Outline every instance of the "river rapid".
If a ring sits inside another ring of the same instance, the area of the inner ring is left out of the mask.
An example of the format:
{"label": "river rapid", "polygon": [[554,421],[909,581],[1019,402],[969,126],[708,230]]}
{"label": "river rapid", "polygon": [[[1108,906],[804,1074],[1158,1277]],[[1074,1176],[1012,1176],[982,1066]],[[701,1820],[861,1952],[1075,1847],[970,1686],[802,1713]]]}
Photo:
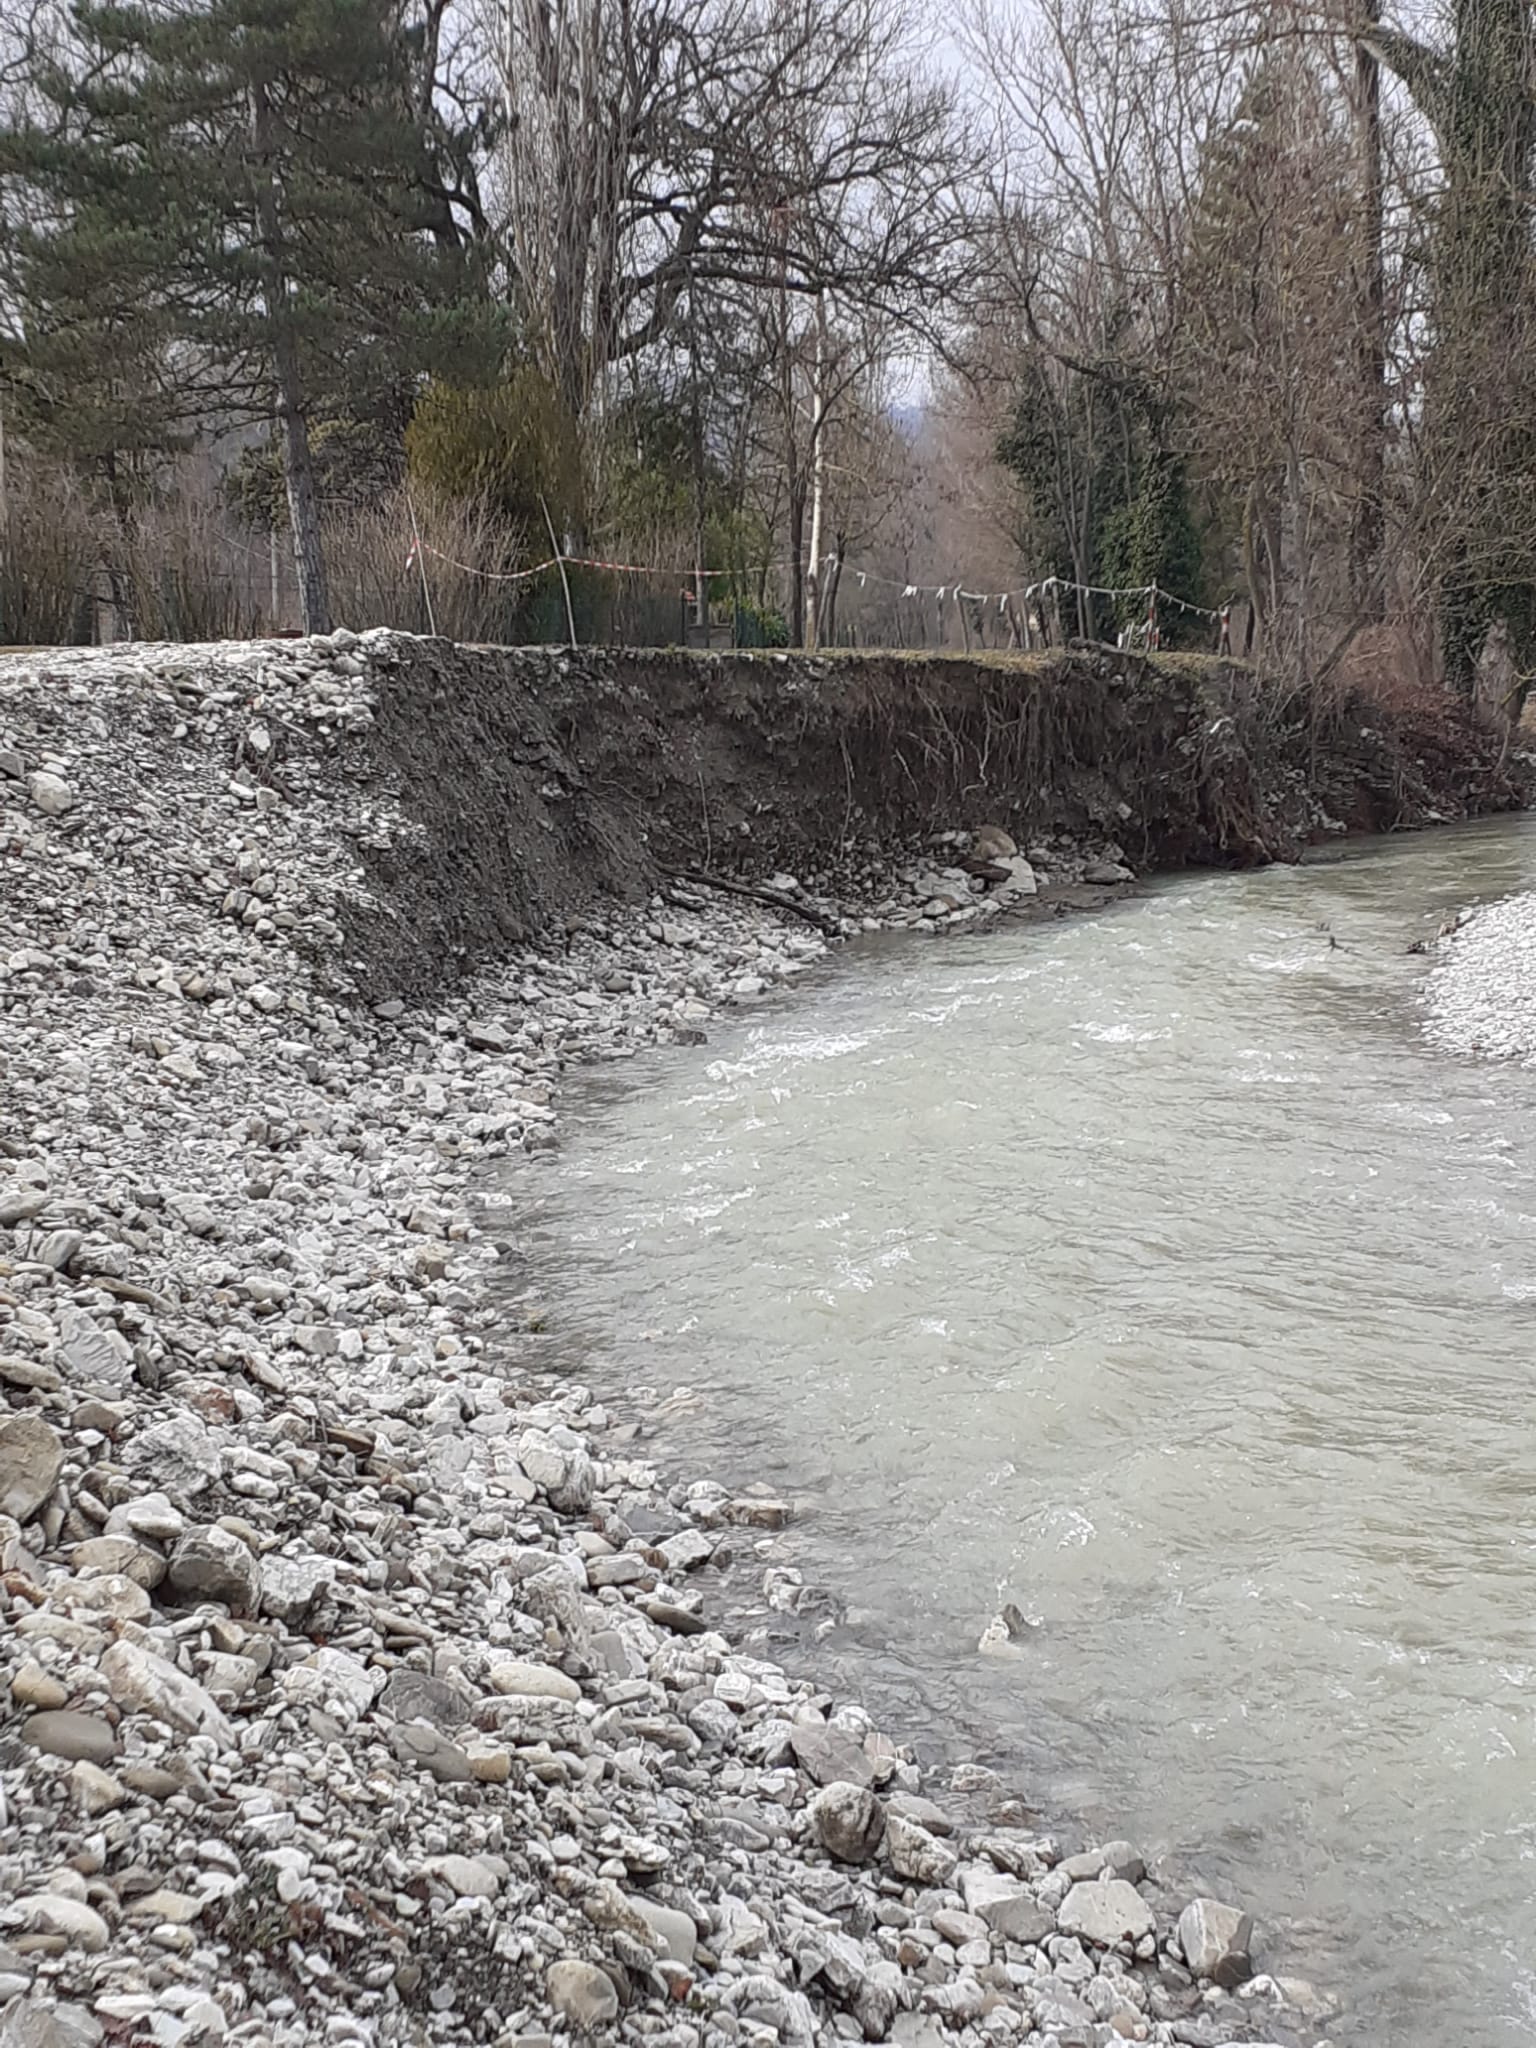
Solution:
{"label": "river rapid", "polygon": [[[1258,1916],[1260,1965],[1301,1970],[1345,1998],[1337,2041],[1489,2048],[1532,2038],[1536,2017],[1536,1073],[1447,1057],[1422,1035],[1423,961],[1406,950],[1459,904],[1536,884],[1536,822],[1508,820],[1371,844],[1305,867],[1165,879],[1099,916],[954,938],[863,943],[794,992],[715,1026],[706,1049],[651,1056],[577,1093],[562,1155],[522,1170],[510,1193],[572,1362],[596,1388],[690,1386],[700,1398],[654,1445],[679,1474],[769,1480],[794,1497],[798,1522],[776,1552],[826,1595],[797,1624],[801,1660],[845,1684],[929,1753],[980,1756],[1086,1838],[1122,1833]],[[1005,1599],[1039,1624],[1010,1655],[981,1655],[977,1637]]]}

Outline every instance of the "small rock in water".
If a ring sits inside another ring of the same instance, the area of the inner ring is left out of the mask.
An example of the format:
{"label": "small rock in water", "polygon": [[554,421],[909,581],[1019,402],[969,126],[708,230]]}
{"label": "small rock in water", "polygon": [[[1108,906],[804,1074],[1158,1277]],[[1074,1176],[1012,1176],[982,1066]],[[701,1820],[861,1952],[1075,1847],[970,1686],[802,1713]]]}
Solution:
{"label": "small rock in water", "polygon": [[1191,1973],[1229,1990],[1242,1983],[1253,1973],[1250,1955],[1253,1927],[1250,1915],[1230,1906],[1204,1897],[1193,1900],[1181,1913],[1178,1923],[1179,1944]]}
{"label": "small rock in water", "polygon": [[823,1786],[839,1783],[868,1788],[874,1784],[874,1766],[861,1747],[840,1730],[817,1723],[798,1723],[792,1729],[790,1739],[797,1761],[814,1781]]}

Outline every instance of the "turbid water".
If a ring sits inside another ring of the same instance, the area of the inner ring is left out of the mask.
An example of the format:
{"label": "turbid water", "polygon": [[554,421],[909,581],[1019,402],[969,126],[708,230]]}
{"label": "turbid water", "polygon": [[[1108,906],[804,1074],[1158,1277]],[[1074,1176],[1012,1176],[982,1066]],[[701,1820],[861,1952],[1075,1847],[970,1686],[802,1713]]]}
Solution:
{"label": "turbid water", "polygon": [[[864,949],[778,1004],[726,1023],[705,1050],[647,1060],[579,1101],[566,1154],[520,1183],[557,1319],[585,1341],[584,1376],[699,1389],[679,1470],[777,1482],[801,1510],[787,1555],[829,1596],[830,1632],[811,1654],[912,1736],[989,1757],[1051,1814],[1130,1835],[1257,1913],[1270,1955],[1345,1994],[1338,2040],[1481,2048],[1532,2039],[1536,1997],[1536,1074],[1447,1059],[1420,1035],[1423,962],[1405,950],[1452,906],[1536,882],[1536,828],[1518,820],[1371,845],[1322,866],[1167,880],[1094,920]],[[976,1639],[1003,1597],[1041,1624],[1014,1658],[980,1656]]]}

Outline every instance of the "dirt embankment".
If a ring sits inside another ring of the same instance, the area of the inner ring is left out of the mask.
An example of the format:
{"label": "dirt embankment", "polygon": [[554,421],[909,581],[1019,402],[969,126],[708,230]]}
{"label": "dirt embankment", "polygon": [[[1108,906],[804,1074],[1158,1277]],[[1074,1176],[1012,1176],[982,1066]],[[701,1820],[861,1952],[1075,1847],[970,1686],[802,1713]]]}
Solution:
{"label": "dirt embankment", "polygon": [[1279,705],[1246,669],[1195,656],[1142,657],[1094,651],[994,659],[463,648],[444,642],[368,636],[368,661],[380,679],[371,771],[421,830],[363,852],[386,912],[355,910],[349,945],[376,993],[419,993],[455,965],[472,965],[603,898],[633,899],[668,868],[702,863],[722,872],[835,865],[845,849],[875,841],[888,850],[947,828],[999,821],[1023,844],[1055,834],[1117,839],[1138,868],[1283,860],[1329,830],[1388,830],[1514,806],[1526,800],[1530,767],[1468,713],[1441,696],[1384,707],[1362,698]]}

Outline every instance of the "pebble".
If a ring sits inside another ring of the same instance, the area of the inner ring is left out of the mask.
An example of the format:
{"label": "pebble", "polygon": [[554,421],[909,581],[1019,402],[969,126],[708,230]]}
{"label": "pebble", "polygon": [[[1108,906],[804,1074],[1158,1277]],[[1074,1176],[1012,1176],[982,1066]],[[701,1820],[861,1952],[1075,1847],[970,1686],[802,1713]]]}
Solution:
{"label": "pebble", "polygon": [[71,1760],[84,1760],[100,1765],[111,1759],[117,1752],[117,1738],[111,1725],[97,1716],[77,1711],[61,1710],[36,1713],[22,1724],[22,1740],[43,1753]]}
{"label": "pebble", "polygon": [[582,1698],[580,1685],[564,1673],[545,1665],[524,1661],[510,1660],[493,1665],[488,1673],[490,1685],[496,1693],[506,1696],[529,1697],[545,1697],[576,1703]]}
{"label": "pebble", "polygon": [[459,1898],[491,1899],[495,1896],[500,1886],[499,1876],[488,1864],[476,1858],[454,1854],[448,1854],[429,1859],[423,1867],[424,1875],[441,1880]]}
{"label": "pebble", "polygon": [[861,1747],[840,1730],[817,1723],[799,1723],[791,1730],[790,1741],[797,1761],[819,1785],[838,1783],[867,1788],[873,1785],[875,1776],[874,1766]]}
{"label": "pebble", "polygon": [[15,1705],[44,1709],[62,1709],[69,1696],[68,1687],[47,1673],[34,1660],[26,1659],[12,1674],[10,1680],[11,1699]]}
{"label": "pebble", "polygon": [[71,1794],[87,1815],[94,1816],[110,1811],[124,1803],[127,1793],[121,1781],[92,1762],[82,1759],[75,1762],[70,1773]]}
{"label": "pebble", "polygon": [[84,1902],[54,1891],[45,1891],[17,1899],[12,1905],[0,1909],[0,1924],[32,1933],[58,1936],[65,1942],[91,1955],[106,1949],[110,1937],[107,1923],[100,1914]]}
{"label": "pebble", "polygon": [[578,2030],[589,2030],[612,2023],[618,2017],[618,1995],[611,1978],[598,1967],[579,1959],[567,1958],[552,1965],[546,1974],[545,1989],[555,2013],[567,2020]]}
{"label": "pebble", "polygon": [[115,1641],[100,1659],[100,1669],[114,1698],[123,1705],[145,1711],[170,1728],[186,1733],[207,1733],[226,1749],[236,1746],[233,1729],[206,1689],[162,1656],[129,1640]]}

